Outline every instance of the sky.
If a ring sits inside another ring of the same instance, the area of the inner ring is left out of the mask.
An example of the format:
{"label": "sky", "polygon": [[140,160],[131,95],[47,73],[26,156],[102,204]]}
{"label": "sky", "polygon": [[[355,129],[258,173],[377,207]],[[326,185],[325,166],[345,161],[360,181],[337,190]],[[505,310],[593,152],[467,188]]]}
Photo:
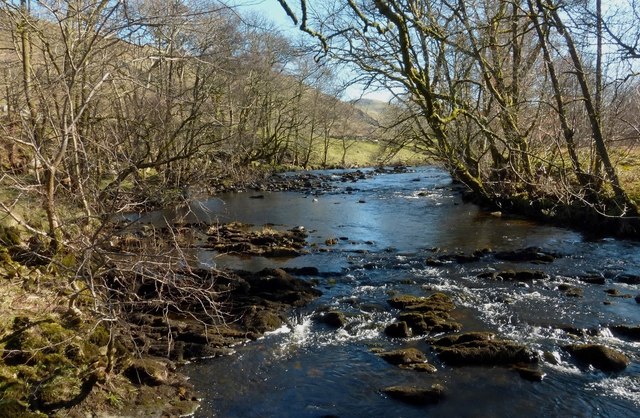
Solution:
{"label": "sky", "polygon": [[[277,0],[235,0],[234,2],[238,7],[238,13],[252,12],[262,15],[270,20],[278,26],[285,34],[290,33],[295,36],[300,33],[294,24],[281,7]],[[345,91],[343,100],[353,100],[361,98],[385,101],[389,101],[392,95],[388,92],[384,91],[370,91],[372,92],[363,91],[363,86],[350,86]],[[291,5],[292,9],[297,0],[291,0]]]}

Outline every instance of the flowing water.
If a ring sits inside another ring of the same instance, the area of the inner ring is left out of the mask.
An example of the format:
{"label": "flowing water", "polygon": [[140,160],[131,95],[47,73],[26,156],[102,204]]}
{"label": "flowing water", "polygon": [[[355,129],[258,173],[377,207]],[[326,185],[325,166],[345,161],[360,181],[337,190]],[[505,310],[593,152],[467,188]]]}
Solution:
{"label": "flowing water", "polygon": [[[640,325],[640,305],[632,298],[613,298],[604,291],[614,288],[623,294],[639,295],[639,286],[617,283],[618,274],[640,274],[640,243],[607,239],[588,241],[577,232],[494,216],[463,202],[447,174],[436,168],[424,167],[408,173],[379,175],[354,183],[335,182],[336,191],[315,196],[292,192],[263,193],[264,199],[249,199],[258,193],[231,194],[190,206],[193,216],[210,221],[237,221],[286,229],[303,225],[310,232],[308,242],[322,249],[327,238],[339,238],[329,252],[318,251],[293,259],[234,258],[200,250],[196,256],[202,265],[256,270],[278,266],[294,267],[315,266],[326,275],[308,278],[316,281],[323,295],[311,305],[292,313],[289,325],[252,342],[236,347],[235,355],[195,362],[183,368],[204,398],[196,417],[418,417],[429,416],[482,417],[549,416],[608,417],[637,416],[640,412],[640,343],[614,337],[608,325]],[[393,339],[385,336],[383,330],[398,314],[386,302],[394,294],[427,295],[438,290],[451,296],[456,304],[455,319],[463,325],[463,331],[490,331],[528,346],[541,354],[540,368],[547,375],[542,382],[529,382],[507,367],[452,367],[440,362],[424,337]],[[506,250],[537,246],[562,256],[549,265],[514,264],[486,257],[479,262],[428,267],[425,261],[439,252],[471,252],[478,249]],[[576,364],[561,347],[567,343],[597,342],[625,352],[633,360],[624,372],[609,374]],[[383,387],[401,384],[428,386],[437,382],[446,386],[446,398],[435,405],[417,407],[401,403],[380,393]],[[438,370],[434,375],[396,368],[372,353],[371,348],[393,349],[412,346],[423,350]],[[542,269],[551,279],[527,284],[492,281],[475,277],[483,271],[512,269]],[[348,324],[336,330],[313,320],[314,313],[328,308],[346,313]],[[562,282],[583,289],[584,297],[569,297],[557,289]],[[578,276],[601,275],[606,278],[605,286],[581,283]],[[581,337],[565,331],[567,327],[591,330]]]}

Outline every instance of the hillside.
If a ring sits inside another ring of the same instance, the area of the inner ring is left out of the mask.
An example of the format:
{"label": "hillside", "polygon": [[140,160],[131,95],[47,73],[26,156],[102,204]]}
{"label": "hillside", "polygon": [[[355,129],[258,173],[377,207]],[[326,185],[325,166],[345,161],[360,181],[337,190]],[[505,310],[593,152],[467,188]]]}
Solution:
{"label": "hillside", "polygon": [[364,118],[368,119],[377,125],[381,122],[386,112],[388,112],[390,105],[388,102],[379,100],[362,98],[362,99],[354,100],[350,102],[354,107],[364,114]]}

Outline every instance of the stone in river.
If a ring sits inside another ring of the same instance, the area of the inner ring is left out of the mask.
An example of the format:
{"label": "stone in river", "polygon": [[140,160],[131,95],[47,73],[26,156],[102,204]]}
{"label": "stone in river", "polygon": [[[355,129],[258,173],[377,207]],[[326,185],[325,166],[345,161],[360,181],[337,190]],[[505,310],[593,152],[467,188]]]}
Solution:
{"label": "stone in river", "polygon": [[423,387],[407,385],[390,386],[383,389],[382,392],[392,398],[408,403],[416,405],[424,405],[437,403],[444,397],[445,387],[439,384],[434,384],[430,387]]}
{"label": "stone in river", "polygon": [[558,256],[554,254],[545,251],[537,247],[528,247],[526,248],[512,251],[496,252],[495,257],[500,260],[515,262],[547,263],[553,262]]}
{"label": "stone in river", "polygon": [[452,311],[455,307],[450,297],[442,293],[436,293],[428,297],[421,297],[409,295],[402,295],[394,297],[388,300],[388,302],[392,307],[405,310],[422,311],[420,312],[429,311]]}
{"label": "stone in river", "polygon": [[590,365],[602,371],[609,372],[616,372],[624,370],[630,362],[629,358],[625,354],[613,349],[602,345],[594,344],[574,344],[563,347],[565,350],[572,354],[575,359],[582,363]]}
{"label": "stone in river", "polygon": [[392,364],[397,365],[405,365],[419,363],[423,363],[427,361],[425,354],[419,350],[415,348],[408,348],[404,349],[400,349],[391,351],[381,352],[377,354],[386,361]]}
{"label": "stone in river", "polygon": [[395,322],[390,324],[386,327],[384,331],[386,335],[392,338],[405,338],[411,336],[411,331],[406,322],[404,320],[399,322]]}
{"label": "stone in river", "polygon": [[518,366],[514,366],[514,370],[518,372],[523,379],[535,382],[539,382],[543,380],[546,374],[540,370],[524,366],[516,365]]}
{"label": "stone in river", "polygon": [[439,355],[440,359],[446,363],[459,366],[466,365],[512,365],[520,363],[532,363],[537,362],[537,355],[527,347],[512,341],[495,339],[493,333],[479,332],[473,332],[444,337],[433,341],[434,346]]}
{"label": "stone in river", "polygon": [[640,284],[640,275],[624,274],[622,274],[618,276],[617,275],[616,282],[632,285],[636,285]]}
{"label": "stone in river", "polygon": [[636,341],[640,341],[640,326],[616,325],[618,326],[611,326],[610,328],[612,332],[616,335]]}
{"label": "stone in river", "polygon": [[337,328],[343,327],[346,323],[346,318],[344,313],[337,311],[330,311],[325,313],[320,317],[320,321],[332,327]]}

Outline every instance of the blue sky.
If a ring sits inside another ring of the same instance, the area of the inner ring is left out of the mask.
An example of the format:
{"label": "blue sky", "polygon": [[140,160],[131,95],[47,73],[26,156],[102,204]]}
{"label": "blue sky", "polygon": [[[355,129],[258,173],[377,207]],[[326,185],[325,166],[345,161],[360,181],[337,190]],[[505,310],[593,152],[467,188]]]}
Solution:
{"label": "blue sky", "polygon": [[239,6],[239,12],[242,13],[246,10],[262,14],[275,23],[284,30],[294,30],[295,28],[292,21],[286,14],[279,4],[277,0],[236,0],[234,3]]}
{"label": "blue sky", "polygon": [[[254,12],[263,15],[281,28],[284,33],[290,32],[295,37],[299,32],[291,20],[281,7],[277,0],[235,0],[233,3],[239,7],[238,13]],[[359,98],[362,94],[362,87],[354,86],[350,86],[345,92],[343,99],[350,100]],[[380,91],[376,92],[367,92],[362,96],[365,98],[386,101],[390,99],[391,95],[385,91]],[[291,1],[291,8],[295,7],[296,0]]]}

